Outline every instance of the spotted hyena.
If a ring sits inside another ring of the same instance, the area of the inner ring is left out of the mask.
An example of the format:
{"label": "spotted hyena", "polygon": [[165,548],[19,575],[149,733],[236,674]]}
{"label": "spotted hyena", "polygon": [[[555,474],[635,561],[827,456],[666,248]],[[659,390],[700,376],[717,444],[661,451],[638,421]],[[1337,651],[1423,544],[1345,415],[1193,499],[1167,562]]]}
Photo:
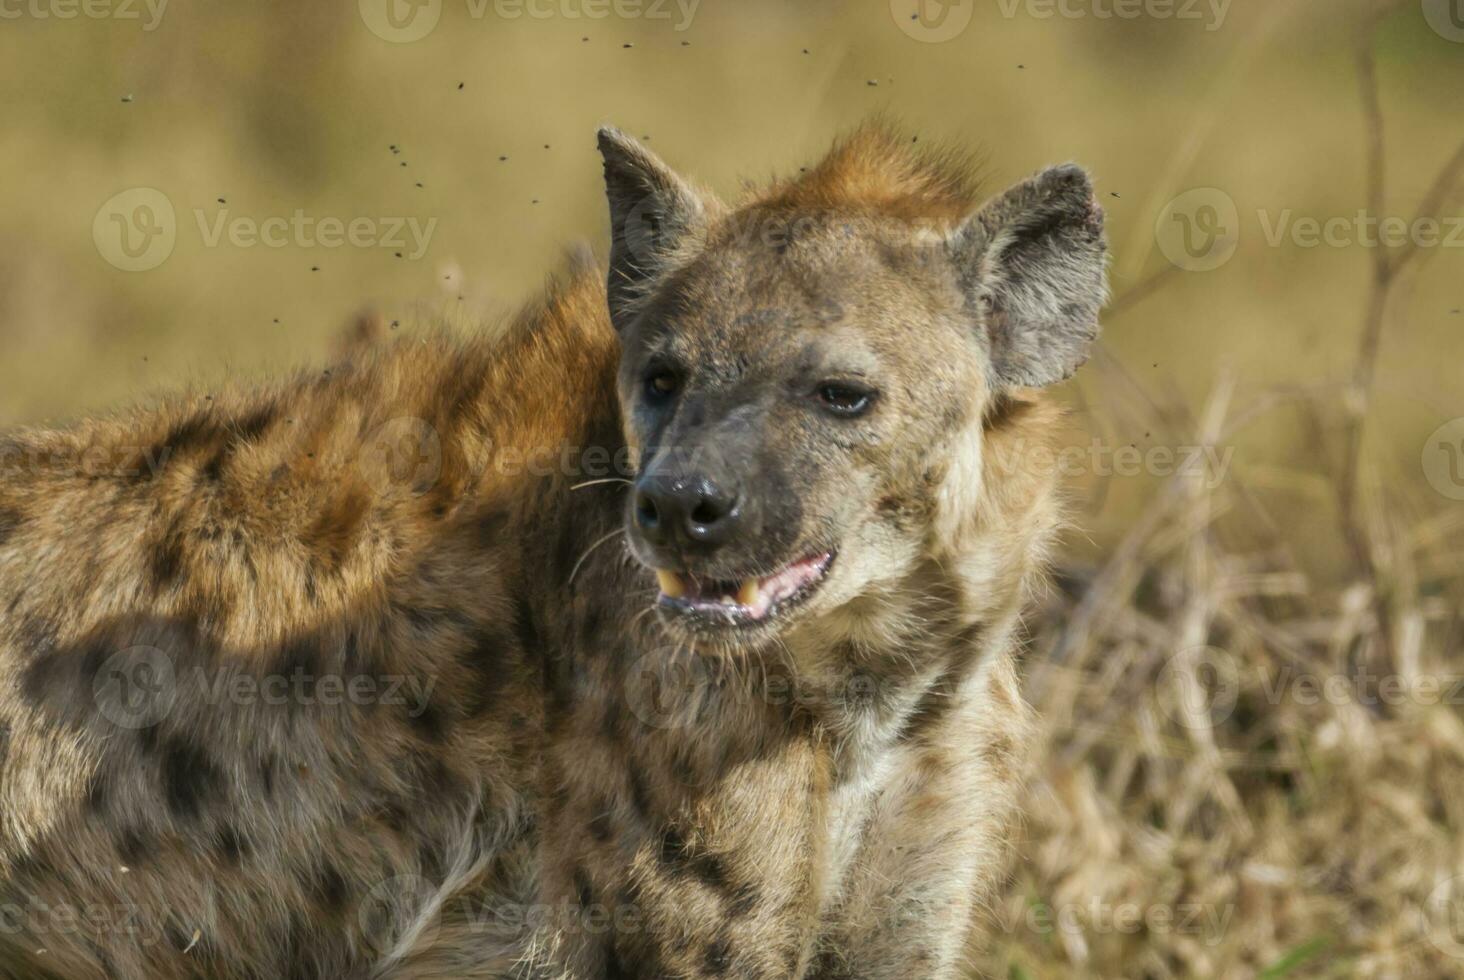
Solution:
{"label": "spotted hyena", "polygon": [[329,370],[250,390],[202,391],[59,430],[14,431],[0,443],[0,976],[15,980],[365,978],[948,978],[958,975],[977,911],[999,871],[1028,722],[1012,662],[1019,620],[1059,523],[1053,481],[1031,451],[1051,438],[1058,412],[1032,390],[1068,377],[1086,357],[1105,292],[1103,218],[1082,170],[1052,168],[981,205],[959,162],[873,126],[844,139],[820,164],[729,207],[676,176],[640,145],[610,129],[600,133],[613,231],[608,280],[583,259],[504,329],[464,341],[433,334],[357,348]]}

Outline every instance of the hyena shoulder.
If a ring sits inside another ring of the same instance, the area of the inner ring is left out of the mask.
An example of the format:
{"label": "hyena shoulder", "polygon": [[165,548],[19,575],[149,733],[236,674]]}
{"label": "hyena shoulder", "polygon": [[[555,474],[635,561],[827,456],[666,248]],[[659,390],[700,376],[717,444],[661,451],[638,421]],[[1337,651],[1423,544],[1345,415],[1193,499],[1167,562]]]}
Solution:
{"label": "hyena shoulder", "polygon": [[219,977],[341,976],[368,951],[387,959],[410,924],[401,884],[483,874],[474,862],[523,849],[543,721],[537,687],[543,668],[531,606],[515,588],[540,521],[521,466],[505,465],[495,447],[553,451],[613,419],[614,344],[596,272],[581,265],[503,330],[466,342],[438,332],[359,344],[333,366],[261,388],[202,391],[64,428],[15,431],[0,440],[0,904],[16,927],[0,933],[0,977]]}

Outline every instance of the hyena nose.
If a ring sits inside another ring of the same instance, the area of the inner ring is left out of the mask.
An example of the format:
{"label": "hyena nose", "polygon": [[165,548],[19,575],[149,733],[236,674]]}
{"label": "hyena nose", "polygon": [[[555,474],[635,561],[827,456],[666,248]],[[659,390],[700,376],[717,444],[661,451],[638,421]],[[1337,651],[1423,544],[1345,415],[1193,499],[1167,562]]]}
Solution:
{"label": "hyena nose", "polygon": [[734,536],[739,526],[742,513],[738,495],[711,478],[704,476],[647,475],[637,487],[635,497],[635,519],[638,529],[649,542],[660,545],[676,545],[696,549],[711,549],[723,545]]}

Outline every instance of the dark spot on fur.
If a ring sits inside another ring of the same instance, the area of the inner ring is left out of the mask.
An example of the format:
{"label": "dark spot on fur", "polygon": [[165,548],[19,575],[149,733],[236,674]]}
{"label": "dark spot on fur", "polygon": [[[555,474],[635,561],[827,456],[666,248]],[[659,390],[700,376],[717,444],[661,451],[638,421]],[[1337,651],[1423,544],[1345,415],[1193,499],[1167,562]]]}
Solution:
{"label": "dark spot on fur", "polygon": [[152,545],[148,557],[148,565],[155,591],[162,592],[171,587],[180,576],[184,562],[182,535],[175,529],[170,531]]}
{"label": "dark spot on fur", "polygon": [[6,507],[0,507],[0,547],[4,546],[24,520],[23,515],[17,510]]}
{"label": "dark spot on fur", "polygon": [[504,656],[506,641],[505,637],[493,631],[484,629],[474,633],[472,645],[460,658],[471,678],[463,699],[463,709],[466,717],[473,718],[480,717],[499,702],[501,690],[508,679]]}
{"label": "dark spot on fur", "polygon": [[442,759],[432,759],[426,766],[421,775],[419,783],[427,794],[427,798],[433,798],[445,801],[457,795],[461,788],[461,780]]}
{"label": "dark spot on fur", "polygon": [[480,547],[487,550],[495,549],[503,544],[507,537],[506,531],[509,521],[508,516],[503,510],[490,510],[478,516],[473,526],[473,532]]}
{"label": "dark spot on fur", "polygon": [[292,695],[298,691],[302,701],[308,702],[311,698],[319,660],[318,651],[309,638],[298,638],[287,642],[281,647],[270,669],[270,675],[286,678],[288,689]]}
{"label": "dark spot on fur", "polygon": [[137,743],[139,752],[144,756],[151,756],[159,750],[159,732],[157,726],[148,726],[137,730]]}
{"label": "dark spot on fur", "polygon": [[751,883],[746,883],[735,888],[730,895],[726,908],[727,915],[731,918],[741,918],[752,912],[761,901],[761,895],[757,886]]}
{"label": "dark spot on fur", "polygon": [[[575,522],[569,522],[561,527],[556,537],[554,551],[552,558],[552,574],[556,582],[568,583],[569,578],[583,551],[582,542],[576,533]],[[570,582],[571,590],[574,586]]]}
{"label": "dark spot on fur", "polygon": [[273,797],[275,786],[275,772],[277,761],[275,757],[271,755],[264,758],[260,761],[258,769],[261,785],[265,798],[269,799]]}
{"label": "dark spot on fur", "polygon": [[[638,936],[622,935],[612,939],[606,951],[606,980],[666,980],[668,974],[663,969],[657,950],[648,944],[653,940],[648,936],[643,934]],[[629,907],[638,907],[634,894],[622,894],[622,904]]]}
{"label": "dark spot on fur", "polygon": [[577,900],[581,908],[587,909],[594,904],[594,897],[592,885],[588,874],[583,867],[577,867],[573,874],[574,886]]}
{"label": "dark spot on fur", "polygon": [[352,488],[327,503],[315,521],[302,537],[303,542],[311,552],[323,557],[326,570],[335,574],[355,548],[370,510],[371,499],[364,489]]}
{"label": "dark spot on fur", "polygon": [[668,827],[663,831],[660,847],[660,860],[664,863],[670,865],[679,865],[685,863],[688,858],[686,842],[677,830]]}
{"label": "dark spot on fur", "polygon": [[229,457],[229,447],[225,447],[213,455],[203,468],[202,473],[205,479],[211,482],[221,481],[223,469]]}
{"label": "dark spot on fur", "polygon": [[215,431],[206,414],[198,414],[190,417],[176,424],[156,447],[152,457],[160,467],[175,455],[197,447],[210,438]]}
{"label": "dark spot on fur", "polygon": [[921,698],[912,712],[904,721],[897,737],[903,743],[922,741],[939,725],[958,701],[955,694],[960,682],[968,675],[971,663],[981,650],[981,635],[984,629],[980,623],[964,629],[956,639],[950,652],[948,666]]}
{"label": "dark spot on fur", "polygon": [[663,832],[660,844],[660,861],[675,873],[689,873],[708,887],[718,891],[729,891],[728,873],[724,863],[716,856],[705,853],[693,853],[684,838],[673,828],[668,827]]}
{"label": "dark spot on fur", "polygon": [[618,744],[624,738],[623,715],[623,708],[620,698],[609,698],[602,707],[601,724],[601,733],[606,740]]}
{"label": "dark spot on fur", "polygon": [[251,851],[249,844],[241,835],[237,828],[231,825],[227,825],[219,831],[218,851],[221,857],[228,865],[238,866],[241,862]]}
{"label": "dark spot on fur", "polygon": [[268,430],[275,420],[275,413],[273,407],[264,407],[240,418],[233,427],[237,439],[243,442],[252,442],[258,439]]}
{"label": "dark spot on fur", "polygon": [[315,869],[310,884],[310,893],[315,899],[319,907],[329,912],[336,912],[344,907],[349,896],[349,889],[347,881],[336,867],[328,862]]}
{"label": "dark spot on fur", "polygon": [[404,705],[409,724],[419,737],[432,744],[439,745],[446,741],[452,722],[446,711],[439,705],[429,701],[423,705],[408,703]]}
{"label": "dark spot on fur", "polygon": [[720,938],[707,945],[703,958],[703,967],[705,972],[715,976],[725,974],[731,962],[731,949],[729,940],[725,938]]}
{"label": "dark spot on fur", "polygon": [[142,864],[149,855],[150,849],[144,835],[138,830],[129,828],[122,831],[116,840],[116,849],[119,857],[125,866],[134,866]]}
{"label": "dark spot on fur", "polygon": [[165,801],[171,813],[183,819],[196,817],[208,802],[222,792],[223,776],[205,754],[197,747],[180,738],[170,738],[165,748],[162,766],[162,781]]}
{"label": "dark spot on fur", "polygon": [[94,817],[101,816],[106,810],[111,794],[110,778],[105,768],[100,768],[92,776],[88,784],[85,802],[85,808],[88,814]]}
{"label": "dark spot on fur", "polygon": [[64,663],[59,653],[51,652],[37,657],[26,667],[21,679],[21,689],[27,699],[33,703],[43,703],[62,681]]}
{"label": "dark spot on fur", "polygon": [[607,843],[613,838],[613,827],[610,801],[601,797],[596,803],[594,811],[588,822],[588,829],[592,839],[600,843]]}
{"label": "dark spot on fur", "polygon": [[651,820],[653,808],[648,789],[643,775],[637,766],[632,762],[627,764],[627,777],[632,805],[637,814],[644,820]]}
{"label": "dark spot on fur", "polygon": [[521,649],[526,656],[531,658],[537,654],[541,645],[540,634],[535,621],[532,608],[527,600],[520,595],[515,606],[514,627]]}
{"label": "dark spot on fur", "polygon": [[599,603],[591,602],[585,611],[580,627],[580,632],[582,643],[587,653],[593,653],[601,647],[605,638],[603,634],[604,622],[603,612]]}

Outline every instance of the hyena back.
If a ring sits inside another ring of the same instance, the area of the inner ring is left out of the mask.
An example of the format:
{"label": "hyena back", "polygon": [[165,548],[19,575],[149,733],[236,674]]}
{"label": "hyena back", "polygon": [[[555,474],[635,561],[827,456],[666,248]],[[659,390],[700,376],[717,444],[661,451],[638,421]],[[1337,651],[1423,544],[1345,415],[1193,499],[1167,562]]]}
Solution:
{"label": "hyena back", "polygon": [[608,283],[582,263],[497,337],[402,339],[266,391],[202,394],[60,431],[17,432],[0,446],[0,978],[124,978],[866,978],[956,977],[981,903],[999,874],[1028,725],[1013,664],[1016,625],[1059,521],[1051,473],[1036,465],[1059,414],[1031,389],[1066,378],[1085,358],[1103,296],[1103,222],[1085,175],[1070,166],[1047,171],[981,207],[961,168],[874,126],[845,139],[818,168],[730,207],[683,181],[631,139],[601,132],[613,231]]}

